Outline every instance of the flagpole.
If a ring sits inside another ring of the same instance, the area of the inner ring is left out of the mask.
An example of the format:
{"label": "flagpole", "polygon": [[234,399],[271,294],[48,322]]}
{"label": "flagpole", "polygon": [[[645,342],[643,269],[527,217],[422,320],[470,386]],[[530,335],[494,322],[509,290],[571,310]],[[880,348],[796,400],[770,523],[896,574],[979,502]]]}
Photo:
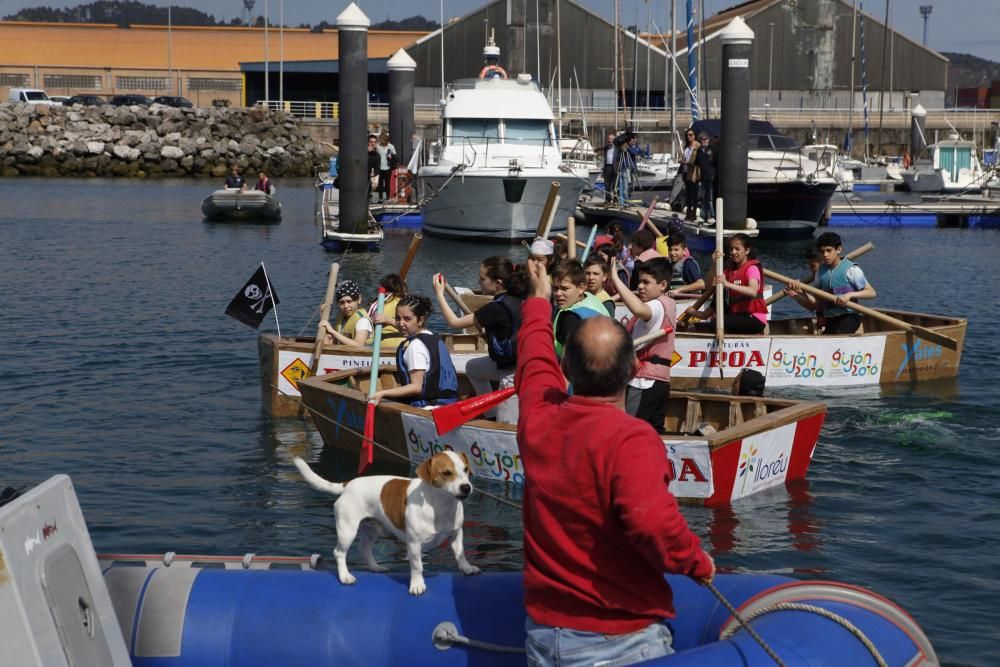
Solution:
{"label": "flagpole", "polygon": [[278,337],[281,338],[280,325],[278,318],[275,300],[274,301],[273,292],[269,278],[267,274],[266,267],[261,260],[261,267],[264,271],[264,275],[267,288],[267,295],[270,299],[272,304],[272,311],[274,315],[276,323]]}

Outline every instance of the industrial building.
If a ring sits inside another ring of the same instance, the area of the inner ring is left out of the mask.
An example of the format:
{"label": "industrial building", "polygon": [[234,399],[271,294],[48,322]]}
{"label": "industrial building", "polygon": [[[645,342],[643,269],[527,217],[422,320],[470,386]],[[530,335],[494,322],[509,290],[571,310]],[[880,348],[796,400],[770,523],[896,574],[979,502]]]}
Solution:
{"label": "industrial building", "polygon": [[[0,96],[11,86],[42,87],[52,94],[135,92],[150,95],[183,94],[199,105],[222,99],[232,104],[251,104],[264,97],[264,70],[269,72],[270,99],[337,101],[337,32],[271,28],[266,43],[263,29],[240,27],[209,28],[59,24],[0,22]],[[670,17],[654,17],[649,31],[616,30],[612,22],[569,0],[496,0],[430,33],[373,30],[368,35],[371,99],[382,102],[386,88],[385,59],[403,47],[416,62],[416,103],[437,103],[444,83],[478,75],[482,62],[482,49],[491,33],[502,52],[502,63],[511,74],[530,72],[563,108],[615,108],[619,105],[663,108],[670,95]],[[928,109],[943,108],[947,81],[947,58],[903,35],[889,30],[873,15],[861,12],[855,22],[853,5],[847,0],[754,0],[722,11],[698,25],[691,48],[698,64],[697,103],[702,115],[718,115],[721,46],[718,32],[736,16],[741,16],[753,31],[751,108],[846,110],[851,104],[852,66],[855,109],[881,107],[898,111],[918,102]],[[689,108],[687,33],[677,32],[676,105]],[[686,16],[677,15],[678,26],[686,24]]]}

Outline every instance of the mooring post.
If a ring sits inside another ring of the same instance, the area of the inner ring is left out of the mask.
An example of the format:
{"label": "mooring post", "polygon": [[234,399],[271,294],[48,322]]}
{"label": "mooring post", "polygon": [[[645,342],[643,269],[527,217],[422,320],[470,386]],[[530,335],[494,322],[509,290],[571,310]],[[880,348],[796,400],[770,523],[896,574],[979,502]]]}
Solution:
{"label": "mooring post", "polygon": [[387,62],[389,86],[389,121],[390,141],[396,148],[401,166],[409,162],[413,151],[412,138],[414,127],[415,79],[416,62],[403,49],[399,49]]}
{"label": "mooring post", "polygon": [[926,147],[926,111],[922,105],[917,104],[911,111],[910,146],[910,154],[912,159],[915,160],[922,155]]}
{"label": "mooring post", "polygon": [[723,226],[727,229],[742,229],[746,228],[750,73],[750,62],[754,33],[740,17],[735,17],[720,34],[722,49],[721,99],[721,139],[719,160],[720,170],[720,194],[725,202]]}
{"label": "mooring post", "polygon": [[353,1],[336,19],[338,31],[339,84],[338,88],[340,144],[340,224],[343,231],[360,234],[368,232],[369,181],[367,172],[368,96],[368,63],[367,40],[370,20]]}

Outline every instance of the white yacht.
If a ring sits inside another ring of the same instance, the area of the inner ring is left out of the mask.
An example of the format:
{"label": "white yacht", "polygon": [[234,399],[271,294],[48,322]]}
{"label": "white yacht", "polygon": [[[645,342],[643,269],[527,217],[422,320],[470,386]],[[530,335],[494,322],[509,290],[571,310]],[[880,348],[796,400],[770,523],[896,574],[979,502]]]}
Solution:
{"label": "white yacht", "polygon": [[462,239],[487,239],[514,242],[533,238],[552,183],[559,182],[559,202],[551,232],[565,231],[567,218],[573,215],[580,195],[588,183],[571,169],[563,168],[561,152],[553,124],[553,112],[545,97],[527,73],[510,79],[498,64],[499,48],[490,43],[483,51],[487,63],[478,79],[459,81],[452,85],[443,103],[440,140],[431,149],[430,163],[418,170],[418,188],[423,207],[423,231],[432,236]]}
{"label": "white yacht", "polygon": [[961,139],[957,133],[952,133],[948,139],[927,146],[928,158],[916,159],[910,167],[902,171],[902,178],[912,192],[969,193],[979,192],[984,183],[984,173],[976,155],[976,146],[973,141]]}
{"label": "white yacht", "polygon": [[816,163],[819,171],[834,178],[838,184],[838,192],[852,192],[854,188],[855,176],[852,168],[857,161],[853,160],[849,161],[840,151],[838,147],[832,144],[811,144],[804,147],[803,151],[808,159]]}

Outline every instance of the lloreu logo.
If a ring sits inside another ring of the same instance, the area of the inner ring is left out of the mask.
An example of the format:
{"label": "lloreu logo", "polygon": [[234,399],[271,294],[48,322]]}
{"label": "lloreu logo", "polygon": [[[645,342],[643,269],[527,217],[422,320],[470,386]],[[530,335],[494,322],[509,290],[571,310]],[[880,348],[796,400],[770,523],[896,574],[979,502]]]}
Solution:
{"label": "lloreu logo", "polygon": [[792,423],[778,428],[773,431],[746,438],[741,444],[741,451],[737,466],[737,473],[732,495],[732,499],[748,496],[761,490],[784,483],[787,477],[796,425]]}

